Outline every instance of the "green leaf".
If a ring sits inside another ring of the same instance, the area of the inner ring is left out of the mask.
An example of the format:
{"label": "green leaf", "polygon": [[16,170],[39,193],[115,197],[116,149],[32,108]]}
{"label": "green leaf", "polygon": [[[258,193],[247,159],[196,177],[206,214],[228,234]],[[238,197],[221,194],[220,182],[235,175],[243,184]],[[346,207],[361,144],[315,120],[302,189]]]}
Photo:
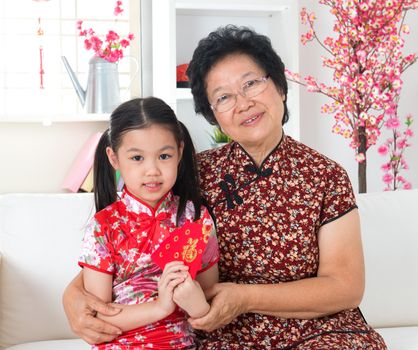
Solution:
{"label": "green leaf", "polygon": [[213,134],[211,135],[210,136],[212,140],[212,142],[217,143],[227,143],[231,141],[231,138],[222,132],[220,128],[219,127],[215,127],[213,131]]}

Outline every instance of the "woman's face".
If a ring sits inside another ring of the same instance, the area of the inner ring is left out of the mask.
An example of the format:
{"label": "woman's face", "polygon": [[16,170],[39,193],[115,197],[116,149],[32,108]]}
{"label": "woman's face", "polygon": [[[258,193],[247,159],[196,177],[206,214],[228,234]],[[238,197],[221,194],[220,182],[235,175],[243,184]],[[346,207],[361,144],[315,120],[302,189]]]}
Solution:
{"label": "woman's face", "polygon": [[206,90],[209,102],[213,106],[225,96],[229,94],[236,94],[236,105],[229,110],[222,112],[214,110],[215,117],[222,130],[234,140],[239,143],[244,147],[264,146],[273,147],[277,144],[281,137],[282,133],[282,122],[284,111],[284,96],[270,79],[267,80],[265,90],[254,97],[250,98],[245,97],[241,94],[247,82],[265,76],[266,72],[249,56],[244,54],[234,54],[225,57],[213,66],[206,76]]}

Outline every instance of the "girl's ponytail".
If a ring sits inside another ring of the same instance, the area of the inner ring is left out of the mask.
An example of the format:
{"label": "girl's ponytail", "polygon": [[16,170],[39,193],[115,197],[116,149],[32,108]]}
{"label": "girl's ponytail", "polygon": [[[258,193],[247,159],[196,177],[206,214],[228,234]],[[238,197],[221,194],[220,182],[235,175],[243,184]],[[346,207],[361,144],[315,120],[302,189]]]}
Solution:
{"label": "girl's ponytail", "polygon": [[179,165],[177,179],[173,189],[174,194],[178,195],[180,199],[177,215],[177,224],[184,211],[188,200],[193,202],[195,209],[195,215],[194,220],[200,219],[200,214],[202,202],[202,197],[199,185],[198,171],[194,145],[188,130],[182,122],[178,121],[184,145],[182,159]]}
{"label": "girl's ponytail", "polygon": [[94,195],[96,211],[97,212],[103,209],[117,200],[117,193],[115,179],[115,171],[110,163],[106,153],[106,148],[110,146],[109,128],[107,129],[100,138],[95,154],[94,163]]}

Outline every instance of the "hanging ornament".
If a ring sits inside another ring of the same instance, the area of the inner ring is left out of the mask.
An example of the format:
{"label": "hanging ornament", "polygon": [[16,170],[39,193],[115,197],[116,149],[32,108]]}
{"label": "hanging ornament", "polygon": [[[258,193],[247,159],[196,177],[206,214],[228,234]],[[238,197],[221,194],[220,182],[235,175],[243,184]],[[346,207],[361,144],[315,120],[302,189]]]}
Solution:
{"label": "hanging ornament", "polygon": [[38,21],[39,27],[37,33],[40,42],[39,49],[40,68],[39,72],[40,76],[40,89],[44,89],[43,80],[44,71],[43,64],[43,51],[42,38],[44,34],[44,32],[41,26],[41,19],[39,16]]}
{"label": "hanging ornament", "polygon": [[[43,63],[44,65],[44,53],[43,44],[42,46],[43,41],[44,31],[41,24],[41,17],[38,17],[38,25],[37,34],[39,42],[39,65],[40,85],[40,89],[44,89],[44,80],[43,78],[45,73]],[[32,0],[39,3],[40,2],[46,2],[50,0]]]}

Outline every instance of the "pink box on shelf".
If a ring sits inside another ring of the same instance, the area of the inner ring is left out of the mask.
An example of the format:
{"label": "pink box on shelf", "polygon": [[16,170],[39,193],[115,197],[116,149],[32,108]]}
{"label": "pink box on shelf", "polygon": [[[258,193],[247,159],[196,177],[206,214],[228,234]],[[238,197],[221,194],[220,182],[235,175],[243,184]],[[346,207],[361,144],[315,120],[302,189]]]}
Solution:
{"label": "pink box on shelf", "polygon": [[95,151],[99,141],[102,134],[101,132],[97,132],[89,137],[78,154],[70,170],[64,180],[62,184],[62,188],[69,191],[73,192],[77,192],[85,179],[93,165]]}

